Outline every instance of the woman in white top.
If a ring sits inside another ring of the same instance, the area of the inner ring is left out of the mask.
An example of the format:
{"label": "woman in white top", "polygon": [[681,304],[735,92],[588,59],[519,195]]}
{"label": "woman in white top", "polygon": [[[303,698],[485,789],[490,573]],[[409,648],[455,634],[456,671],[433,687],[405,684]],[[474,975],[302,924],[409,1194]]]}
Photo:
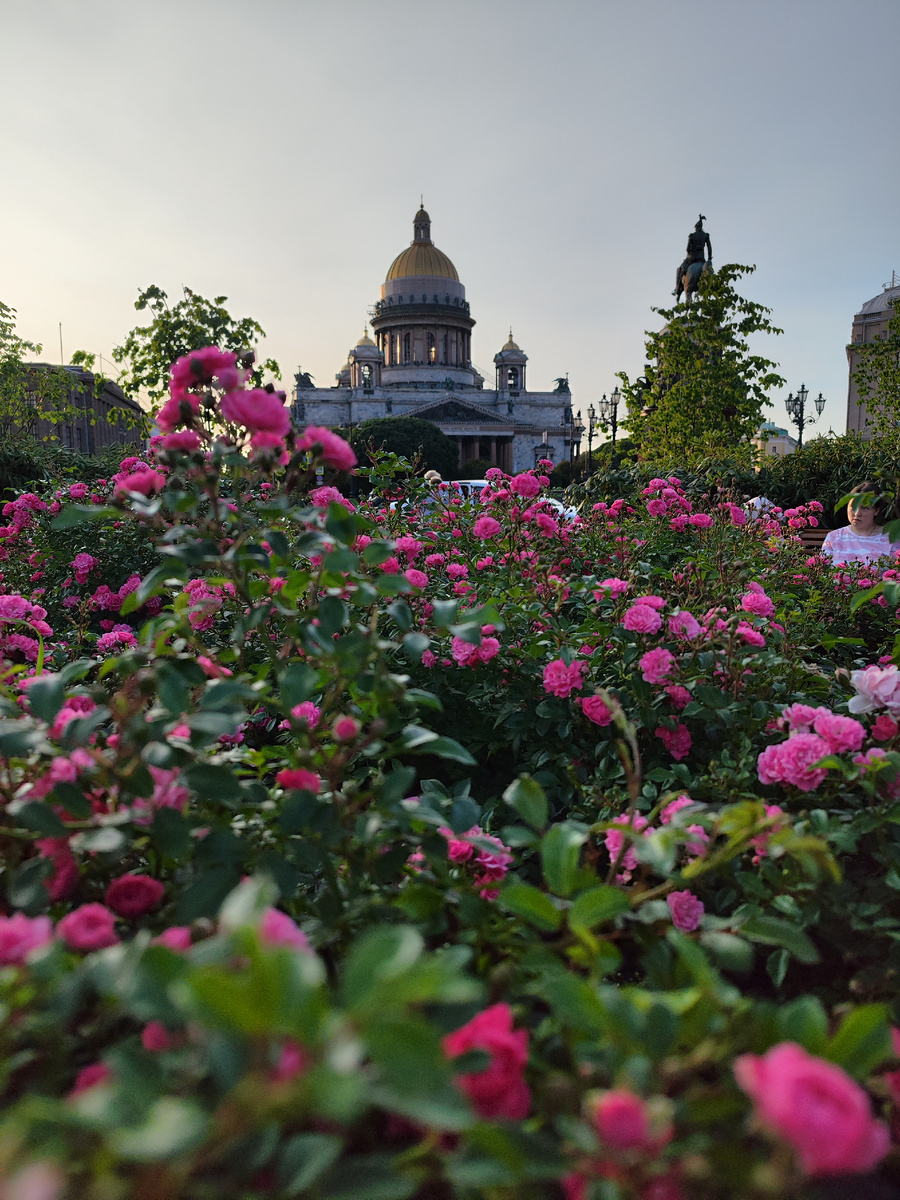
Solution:
{"label": "woman in white top", "polygon": [[[867,506],[862,505],[856,506],[850,501],[847,508],[848,526],[829,531],[822,545],[822,553],[831,557],[833,564],[869,563],[900,553],[900,545],[891,543],[881,525],[884,515],[884,506],[879,503]],[[870,481],[863,481],[853,489],[854,493],[878,492],[877,486]]]}

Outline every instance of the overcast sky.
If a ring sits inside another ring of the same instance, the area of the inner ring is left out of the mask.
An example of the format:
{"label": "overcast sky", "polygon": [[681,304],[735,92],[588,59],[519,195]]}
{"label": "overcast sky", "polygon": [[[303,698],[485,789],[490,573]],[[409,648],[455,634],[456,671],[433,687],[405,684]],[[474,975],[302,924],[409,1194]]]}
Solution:
{"label": "overcast sky", "polygon": [[[641,373],[645,330],[659,322],[650,308],[669,303],[675,270],[699,211],[706,214],[716,261],[757,264],[742,292],[768,305],[784,335],[764,342],[789,383],[828,397],[822,427],[845,428],[847,369],[845,351],[854,312],[900,269],[899,3],[893,0],[419,0],[0,0],[3,69],[0,73],[0,299],[18,309],[20,334],[44,343],[44,358],[58,362],[60,321],[66,358],[76,347],[108,355],[139,319],[132,306],[139,288],[156,283],[176,299],[183,284],[209,296],[226,293],[231,312],[259,319],[288,381],[300,364],[328,387],[357,340],[392,259],[409,243],[420,193],[431,215],[433,240],[456,264],[474,315],[473,360],[488,374],[510,327],[529,358],[529,386],[540,390],[568,370],[576,409],[613,389],[616,371]],[[782,394],[774,397],[777,422],[786,422]]]}

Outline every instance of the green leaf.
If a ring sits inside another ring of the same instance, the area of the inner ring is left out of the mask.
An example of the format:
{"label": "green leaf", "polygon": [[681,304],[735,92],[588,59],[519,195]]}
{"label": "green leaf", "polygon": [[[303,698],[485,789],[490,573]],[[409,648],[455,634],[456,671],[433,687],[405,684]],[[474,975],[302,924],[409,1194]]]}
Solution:
{"label": "green leaf", "polygon": [[846,1015],[838,1031],[825,1048],[824,1057],[841,1067],[856,1079],[863,1080],[876,1068],[892,1056],[889,1013],[885,1005],[877,1004],[859,1007]]}
{"label": "green leaf", "polygon": [[569,927],[590,930],[613,919],[620,914],[630,909],[630,903],[625,893],[614,886],[603,884],[578,895],[568,913]]}
{"label": "green leaf", "polygon": [[561,923],[561,914],[547,894],[532,886],[522,883],[512,883],[502,889],[499,898],[499,903],[510,912],[542,930],[550,932],[556,931]]}
{"label": "green leaf", "polygon": [[346,605],[338,596],[327,596],[320,601],[318,607],[319,632],[325,637],[330,638],[343,627],[347,619],[348,610]]}
{"label": "green leaf", "polygon": [[779,1031],[784,1040],[796,1042],[810,1053],[821,1056],[828,1042],[828,1015],[817,997],[803,996],[782,1006],[777,1010],[776,1019]]}
{"label": "green leaf", "polygon": [[581,847],[588,837],[588,830],[583,826],[569,821],[551,827],[541,842],[541,853],[544,877],[551,890],[557,895],[567,897],[574,887]]}
{"label": "green leaf", "polygon": [[315,1182],[337,1159],[343,1144],[340,1138],[327,1134],[303,1133],[290,1138],[282,1151],[278,1171],[281,1182],[281,1188],[286,1196],[297,1196]]}
{"label": "green leaf", "polygon": [[50,528],[55,531],[61,531],[88,523],[94,523],[108,519],[114,520],[122,518],[122,512],[118,509],[107,506],[95,505],[67,505],[51,522]]}
{"label": "green leaf", "polygon": [[126,1161],[139,1162],[151,1162],[165,1160],[193,1149],[203,1141],[209,1128],[209,1118],[200,1105],[165,1095],[155,1102],[143,1124],[135,1128],[121,1128],[109,1134],[109,1145],[113,1153]]}
{"label": "green leaf", "polygon": [[740,925],[740,933],[755,942],[783,947],[800,962],[811,964],[821,961],[819,952],[806,934],[795,925],[785,920],[766,915],[758,915]]}
{"label": "green leaf", "polygon": [[405,633],[411,629],[413,624],[413,615],[408,605],[405,601],[398,599],[390,604],[386,610],[401,631]]}
{"label": "green leaf", "polygon": [[17,825],[50,837],[66,837],[69,831],[52,810],[46,804],[36,801],[27,802],[13,814]]}
{"label": "green leaf", "polygon": [[363,1006],[376,991],[381,991],[383,984],[406,973],[421,956],[424,948],[423,938],[416,930],[407,925],[373,929],[354,942],[345,965],[342,986],[342,995],[345,1003],[351,1007]]}
{"label": "green leaf", "polygon": [[51,724],[62,706],[65,698],[65,689],[63,681],[57,675],[42,675],[29,686],[27,695],[29,708],[34,715],[47,723]]}
{"label": "green leaf", "polygon": [[200,798],[228,803],[242,798],[240,782],[230,767],[211,763],[197,763],[184,770],[183,776],[185,782]]}
{"label": "green leaf", "polygon": [[540,785],[528,775],[522,775],[503,792],[503,800],[516,810],[526,823],[538,830],[542,830],[547,826],[548,806],[545,794]]}
{"label": "green leaf", "polygon": [[280,698],[285,711],[289,711],[310,697],[316,688],[318,680],[317,673],[307,664],[296,662],[287,666],[280,676],[278,682]]}

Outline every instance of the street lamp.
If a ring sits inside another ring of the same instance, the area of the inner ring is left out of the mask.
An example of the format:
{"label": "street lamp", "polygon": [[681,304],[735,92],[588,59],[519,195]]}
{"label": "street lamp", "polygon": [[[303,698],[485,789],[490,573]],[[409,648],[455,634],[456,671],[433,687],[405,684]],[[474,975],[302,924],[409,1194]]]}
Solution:
{"label": "street lamp", "polygon": [[[809,390],[802,384],[795,397],[791,392],[785,402],[785,406],[791,420],[797,427],[799,432],[798,449],[803,446],[803,433],[805,426],[816,423],[817,417],[805,416],[805,408]],[[822,414],[826,401],[820,392],[814,403],[818,417]]]}
{"label": "street lamp", "polygon": [[588,427],[588,440],[589,452],[588,473],[589,477],[593,473],[592,456],[592,441],[595,429],[599,427],[599,423],[596,411],[592,403],[588,410],[588,416],[589,420]]}
{"label": "street lamp", "polygon": [[621,397],[620,389],[616,387],[608,400],[605,393],[599,403],[600,421],[605,431],[607,425],[611,427],[612,438],[611,455],[611,467],[616,467],[616,440],[618,423],[617,418],[617,412]]}
{"label": "street lamp", "polygon": [[580,457],[580,446],[585,427],[580,409],[574,418],[573,427],[573,457],[576,462]]}

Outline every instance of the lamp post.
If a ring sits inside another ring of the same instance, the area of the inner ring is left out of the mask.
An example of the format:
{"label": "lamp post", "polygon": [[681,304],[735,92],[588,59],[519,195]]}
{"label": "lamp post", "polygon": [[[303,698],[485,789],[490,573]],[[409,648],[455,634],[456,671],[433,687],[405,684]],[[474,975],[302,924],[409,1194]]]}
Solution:
{"label": "lamp post", "polygon": [[592,402],[588,409],[588,447],[589,451],[588,460],[588,477],[593,473],[592,454],[592,442],[595,430],[599,425],[596,411]]}
{"label": "lamp post", "polygon": [[611,455],[611,467],[616,467],[616,442],[618,422],[617,417],[617,412],[621,397],[620,391],[617,385],[608,400],[605,393],[599,403],[600,422],[605,430],[608,425],[611,429],[612,438]]}
{"label": "lamp post", "polygon": [[785,406],[791,420],[797,427],[799,432],[798,449],[803,446],[803,431],[806,426],[814,424],[823,411],[825,404],[825,399],[820,392],[814,403],[818,417],[804,415],[806,403],[809,394],[805,384],[802,384],[795,397],[791,392],[785,402]]}
{"label": "lamp post", "polygon": [[580,457],[580,446],[585,427],[580,409],[575,416],[573,424],[573,457],[576,462]]}

